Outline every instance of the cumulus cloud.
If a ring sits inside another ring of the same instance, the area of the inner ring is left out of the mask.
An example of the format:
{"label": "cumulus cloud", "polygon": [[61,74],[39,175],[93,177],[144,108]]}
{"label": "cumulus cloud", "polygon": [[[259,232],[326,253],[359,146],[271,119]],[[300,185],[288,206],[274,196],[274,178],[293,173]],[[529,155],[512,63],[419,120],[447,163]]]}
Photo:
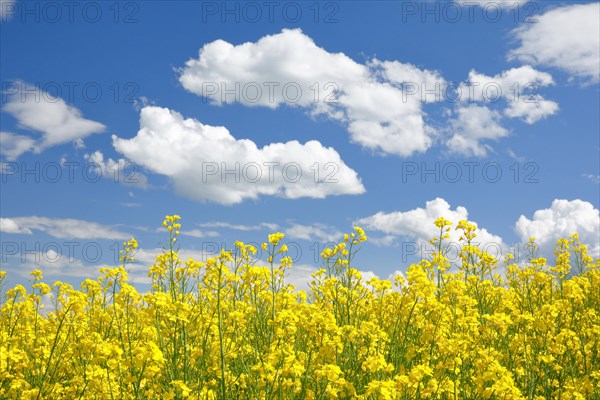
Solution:
{"label": "cumulus cloud", "polygon": [[105,162],[103,152],[97,151],[93,153],[84,155],[85,160],[95,166],[97,174],[103,177],[125,185],[134,186],[144,189],[148,189],[148,180],[146,176],[139,171],[139,166],[122,158],[121,158],[116,161],[110,158]]}
{"label": "cumulus cloud", "polygon": [[488,144],[480,143],[484,140],[496,140],[508,135],[509,131],[500,125],[501,115],[485,106],[480,106],[472,104],[465,107],[460,107],[455,111],[456,117],[450,120],[450,127],[452,135],[447,142],[447,146],[451,152],[482,157],[486,155],[491,148]]}
{"label": "cumulus cloud", "polygon": [[[442,217],[452,222],[454,228],[460,220],[468,220],[468,212],[466,208],[462,206],[458,206],[453,210],[448,202],[440,197],[430,201],[427,201],[425,207],[406,211],[380,212],[364,218],[360,219],[355,223],[367,230],[372,230],[381,232],[398,237],[407,237],[417,241],[419,245],[427,242],[431,239],[439,235],[439,228],[435,227],[434,222],[437,218]],[[484,228],[479,227],[477,240],[482,246],[487,244],[492,245],[496,245],[503,249],[507,248],[501,237],[490,233]],[[453,243],[459,243],[459,232],[451,228],[449,240]]]}
{"label": "cumulus cloud", "polygon": [[[520,119],[530,125],[558,112],[559,107],[557,103],[546,99],[538,94],[539,88],[555,84],[550,74],[538,71],[530,66],[524,66],[508,70],[494,76],[490,76],[471,70],[467,80],[459,85],[457,91],[460,101],[449,115],[453,115],[447,123],[449,136],[445,143],[451,152],[458,153],[469,156],[484,157],[493,149],[488,142],[498,140],[509,135],[509,131],[503,127],[502,122],[503,117]],[[504,102],[504,108],[500,111],[490,107],[500,101]]]}
{"label": "cumulus cloud", "polygon": [[423,71],[414,66],[397,62],[388,63],[372,60],[366,64],[358,63],[342,53],[332,53],[316,45],[314,41],[299,29],[284,29],[281,33],[265,36],[257,41],[236,45],[220,40],[209,43],[200,49],[198,58],[189,60],[180,71],[180,82],[186,90],[209,99],[213,104],[240,103],[249,106],[260,106],[275,108],[283,104],[293,107],[304,107],[311,115],[322,115],[345,124],[353,142],[377,152],[406,156],[426,151],[432,144],[432,129],[424,123],[420,96],[410,96],[396,83],[417,81],[420,85],[423,79],[433,78],[440,80],[439,74],[429,71]]}
{"label": "cumulus cloud", "polygon": [[565,71],[573,76],[581,78],[587,81],[596,83],[600,82],[600,3],[595,2],[587,4],[577,4],[556,8],[536,17],[539,22],[532,24],[525,24],[512,32],[520,43],[519,47],[509,53],[509,59],[518,59],[525,62],[543,66],[556,68]]}
{"label": "cumulus cloud", "polygon": [[545,99],[537,93],[540,88],[555,84],[550,74],[536,70],[530,66],[523,66],[505,71],[492,77],[472,70],[469,74],[468,83],[471,86],[469,100],[483,102],[495,102],[503,97],[507,105],[503,113],[510,118],[520,118],[528,124],[532,124],[557,112],[559,107],[557,103]]}
{"label": "cumulus cloud", "polygon": [[66,219],[41,217],[35,216],[30,216],[26,217],[0,218],[0,231],[3,233],[28,234],[32,234],[34,230],[41,231],[55,238],[68,239],[116,239],[121,240],[130,238],[131,235],[115,229],[111,227],[88,221],[68,218]]}
{"label": "cumulus cloud", "polygon": [[591,203],[577,199],[572,201],[557,199],[552,202],[550,208],[535,211],[531,220],[522,214],[515,225],[515,229],[523,242],[528,241],[530,237],[535,237],[536,242],[539,246],[543,256],[551,257],[554,246],[559,238],[566,238],[574,233],[578,233],[581,242],[589,246],[588,249],[591,256],[596,257],[600,256],[600,213]]}
{"label": "cumulus cloud", "polygon": [[399,88],[404,90],[406,99],[410,96],[416,96],[421,102],[428,103],[439,102],[443,100],[444,93],[447,83],[438,71],[424,70],[412,64],[395,61],[382,61],[375,59],[368,64],[375,75]]}
{"label": "cumulus cloud", "polygon": [[[324,198],[331,195],[358,194],[364,193],[365,189],[355,171],[348,167],[333,148],[324,146],[315,140],[302,144],[297,141],[270,144],[260,148],[251,140],[234,138],[225,127],[205,125],[194,119],[184,119],[181,114],[165,108],[145,107],[141,110],[140,129],[135,137],[126,140],[113,135],[113,144],[116,150],[132,161],[153,172],[167,176],[172,180],[176,193],[196,201],[210,201],[230,205],[267,195],[293,199],[305,197]],[[315,179],[315,164],[319,168],[321,177],[325,176],[332,165],[337,171],[329,182]]]}
{"label": "cumulus cloud", "polygon": [[[438,71],[419,68],[412,64],[373,58],[360,64],[342,53],[332,53],[320,47],[299,29],[284,29],[280,33],[263,37],[256,41],[236,45],[219,39],[200,48],[198,58],[190,59],[179,71],[179,81],[185,89],[216,105],[239,103],[244,105],[274,108],[284,105],[303,108],[312,116],[324,116],[345,125],[353,142],[381,154],[391,154],[405,157],[424,152],[433,146],[439,132],[425,122],[424,105],[431,103],[458,98],[477,103],[501,100],[506,104],[501,114],[508,118],[519,118],[531,124],[556,113],[559,105],[538,95],[538,88],[554,84],[551,75],[536,70],[530,66],[517,67],[491,77],[471,70],[468,82],[455,86],[447,82]],[[508,133],[500,125],[496,116],[488,113],[487,123],[476,128],[493,128],[492,132],[472,132],[473,126],[462,127],[449,142],[452,146],[480,156],[485,155],[486,146],[477,139],[498,139]],[[475,118],[466,118],[478,111],[481,119],[486,109],[467,108],[464,102],[459,102],[453,127],[458,128],[460,122],[473,123]]]}
{"label": "cumulus cloud", "polygon": [[[14,116],[17,120],[20,128],[33,130],[42,134],[40,139],[35,140],[35,144],[22,140],[23,136],[19,138],[12,137],[11,141],[19,140],[20,145],[19,149],[23,150],[24,145],[28,144],[26,151],[33,151],[39,153],[50,147],[71,142],[79,143],[80,140],[94,133],[99,133],[104,131],[106,127],[101,123],[84,118],[78,109],[65,103],[63,99],[54,97],[38,88],[29,90],[29,84],[19,81],[12,84],[7,94],[7,101],[3,110]],[[20,155],[13,150],[11,155],[16,156]]]}

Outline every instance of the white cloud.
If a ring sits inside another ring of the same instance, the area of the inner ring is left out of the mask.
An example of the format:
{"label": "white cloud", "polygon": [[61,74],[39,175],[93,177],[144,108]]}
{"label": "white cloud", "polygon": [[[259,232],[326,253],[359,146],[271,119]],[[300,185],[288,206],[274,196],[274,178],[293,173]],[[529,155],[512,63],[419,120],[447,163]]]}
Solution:
{"label": "white cloud", "polygon": [[311,265],[305,264],[294,264],[287,271],[284,279],[285,283],[292,284],[297,291],[302,290],[308,293],[310,289],[309,286],[310,283],[313,279],[311,275],[319,269]]}
{"label": "white cloud", "polygon": [[[530,66],[523,66],[508,70],[494,76],[489,76],[471,70],[467,82],[461,83],[457,93],[461,101],[457,104],[452,114],[456,115],[448,121],[448,131],[451,137],[445,142],[451,152],[472,156],[482,157],[492,150],[492,146],[482,141],[496,140],[508,136],[510,132],[500,124],[503,116],[510,118],[519,118],[528,124],[532,124],[557,112],[559,108],[556,102],[544,99],[538,92],[539,88],[555,84],[552,75],[538,71]],[[507,104],[502,112],[490,109],[490,105],[502,101]]]}
{"label": "white cloud", "polygon": [[58,252],[49,245],[46,251],[28,252],[22,254],[7,256],[3,267],[11,270],[17,274],[25,278],[30,278],[30,273],[34,270],[41,270],[45,278],[52,277],[58,277],[62,278],[67,277],[93,278],[97,275],[99,267],[95,268],[91,265],[87,265],[83,262],[72,255],[57,248]]}
{"label": "white cloud", "polygon": [[439,102],[443,100],[444,92],[447,83],[438,71],[422,70],[413,64],[403,63],[396,61],[382,61],[375,59],[368,64],[381,78],[405,90],[407,96],[417,96],[423,102],[428,103]]}
{"label": "white cloud", "polygon": [[532,124],[557,112],[559,107],[557,103],[545,99],[537,93],[540,88],[555,84],[550,74],[538,71],[530,66],[523,66],[518,68],[513,68],[492,77],[472,70],[469,74],[468,83],[473,86],[469,89],[463,87],[462,93],[469,91],[469,96],[460,97],[464,100],[468,99],[474,101],[491,103],[503,98],[507,104],[504,114],[510,118],[520,118],[528,124]]}
{"label": "white cloud", "polygon": [[[133,263],[141,268],[144,268],[147,273],[152,265],[156,263],[156,257],[165,251],[161,248],[140,248],[135,252]],[[179,251],[179,259],[184,262],[191,258],[195,260],[204,262],[209,258],[215,256],[212,252],[182,248]]]}
{"label": "white cloud", "polygon": [[42,138],[38,140],[32,150],[39,153],[49,147],[80,140],[94,133],[99,133],[104,131],[106,127],[101,123],[83,118],[80,111],[76,108],[68,105],[60,98],[54,97],[40,89],[24,92],[29,84],[20,81],[13,83],[14,90],[7,95],[8,100],[4,107],[4,111],[8,112],[16,118],[21,128],[29,129],[42,133]]}
{"label": "white cloud", "polygon": [[201,227],[212,228],[223,228],[241,231],[255,231],[267,229],[273,231],[278,230],[278,225],[273,223],[261,223],[254,225],[233,224],[226,222],[208,222],[199,224],[197,225]]}
{"label": "white cloud", "polygon": [[[442,198],[437,198],[431,201],[427,201],[424,208],[417,208],[409,211],[379,212],[371,216],[360,219],[355,223],[367,230],[379,231],[390,235],[407,237],[418,241],[418,245],[428,241],[433,238],[439,236],[439,229],[433,224],[437,218],[442,217],[452,222],[453,224],[450,234],[450,242],[455,243],[459,243],[459,231],[454,230],[457,224],[461,220],[468,220],[468,212],[465,207],[459,206],[452,210],[450,204]],[[502,249],[506,248],[501,237],[492,234],[484,228],[478,227],[478,235],[476,239],[481,245],[490,244],[498,245]]]}
{"label": "white cloud", "polygon": [[396,244],[397,237],[393,235],[385,235],[381,237],[375,237],[369,236],[368,239],[369,243],[371,243],[379,247],[391,247],[396,245],[397,243]]}
{"label": "white cloud", "polygon": [[[325,147],[318,141],[310,141],[304,144],[294,141],[283,143],[273,143],[259,148],[251,140],[234,138],[226,128],[205,125],[194,119],[184,119],[181,114],[165,108],[146,107],[141,110],[140,129],[133,139],[124,139],[113,136],[113,144],[116,150],[132,161],[152,171],[170,177],[177,193],[196,201],[211,201],[229,205],[266,195],[275,195],[290,199],[305,197],[324,198],[331,195],[362,194],[365,190],[356,172],[347,166],[334,149]],[[338,182],[317,182],[314,172],[311,168],[316,162],[324,177],[328,163],[333,163],[338,171],[333,178]]]}
{"label": "white cloud", "polygon": [[488,107],[472,104],[465,107],[459,107],[456,111],[457,117],[449,121],[450,128],[452,135],[446,143],[451,152],[481,157],[485,156],[491,148],[489,145],[480,143],[483,140],[496,140],[508,135],[509,131],[500,125],[501,115],[497,112],[489,109]]}
{"label": "white cloud", "polygon": [[544,256],[551,257],[554,246],[559,238],[566,238],[574,233],[578,233],[581,242],[589,246],[588,250],[593,257],[600,256],[600,213],[591,203],[577,199],[572,201],[556,199],[549,208],[535,211],[531,220],[522,214],[515,225],[515,229],[523,242],[527,242],[530,237],[535,237],[536,243],[540,246],[540,250]]}
{"label": "white cloud", "polygon": [[[23,276],[28,277],[30,272],[35,269],[40,269],[43,273],[44,277],[74,277],[94,279],[100,275],[99,270],[102,267],[113,267],[118,265],[113,259],[107,264],[98,262],[92,263],[65,254],[61,254],[50,248],[47,252],[29,253],[25,254],[25,262],[18,257],[12,259],[19,262],[10,266]],[[147,285],[151,284],[151,279],[148,275],[150,266],[155,263],[156,256],[162,253],[162,248],[155,248],[151,249],[139,249],[134,255],[134,261],[127,264],[125,269],[128,271],[129,283],[136,285]],[[199,261],[203,261],[212,255],[200,251],[181,249],[179,253],[180,259],[185,262],[191,257]],[[26,268],[22,268],[25,264]]]}
{"label": "white cloud", "polygon": [[[404,280],[405,276],[401,270],[396,270],[388,275],[386,278],[382,278],[376,273],[371,270],[364,270],[366,271],[360,270],[362,279],[366,286],[369,286],[368,281],[373,278],[389,280],[392,284],[391,291],[400,291],[400,288],[398,286],[394,285],[396,276],[401,276]],[[404,281],[404,285],[406,286],[406,281]]]}
{"label": "white cloud", "polygon": [[19,225],[14,219],[6,218],[0,218],[0,232],[4,233],[15,234],[32,234],[32,232],[29,228]]}
{"label": "white cloud", "polygon": [[343,234],[335,229],[324,224],[318,223],[311,225],[294,224],[284,229],[284,233],[291,239],[296,239],[310,241],[317,241],[323,243],[327,243],[336,242],[342,239]]}
{"label": "white cloud", "polygon": [[513,31],[514,36],[519,40],[520,46],[509,53],[509,59],[518,59],[524,62],[561,69],[572,75],[596,83],[600,82],[600,2],[585,4],[577,4],[556,8],[536,17],[538,23],[526,24]]}
{"label": "white cloud", "polygon": [[[426,151],[432,144],[432,128],[425,125],[420,96],[408,95],[397,84],[401,82],[433,78],[440,80],[439,74],[396,62],[384,63],[374,60],[361,65],[342,53],[331,53],[319,47],[299,29],[285,29],[280,33],[266,36],[253,43],[249,42],[238,45],[219,40],[207,44],[200,50],[198,59],[190,59],[180,71],[180,81],[184,88],[191,92],[210,99],[214,104],[239,103],[249,106],[260,106],[275,108],[283,104],[307,109],[312,115],[323,115],[346,125],[352,141],[377,152],[406,156]],[[226,94],[225,88],[239,94]]]}
{"label": "white cloud", "polygon": [[600,184],[600,175],[596,174],[583,174],[582,176],[597,184]]}
{"label": "white cloud", "polygon": [[133,108],[137,111],[139,112],[144,107],[151,105],[155,105],[155,102],[150,100],[145,96],[141,96],[137,99],[133,99]]}
{"label": "white cloud", "polygon": [[[209,43],[200,49],[198,58],[189,60],[180,71],[180,82],[184,88],[209,100],[216,105],[232,103],[273,108],[286,104],[291,107],[302,107],[312,115],[322,115],[345,124],[353,142],[373,151],[405,157],[424,152],[432,146],[437,133],[435,129],[424,122],[423,104],[457,99],[451,93],[455,90],[438,71],[422,69],[414,65],[397,61],[383,61],[373,58],[363,64],[355,62],[343,53],[331,53],[317,45],[299,29],[292,30],[284,29],[281,33],[265,36],[257,41],[236,45],[220,40]],[[538,95],[539,88],[555,84],[550,74],[538,71],[529,65],[505,71],[493,77],[470,71],[469,82],[474,87],[468,88],[466,82],[460,85],[460,99],[478,103],[502,101],[506,104],[502,112],[507,118],[520,118],[530,125],[557,112],[559,105]],[[488,113],[486,123],[475,128],[493,128],[490,132],[474,132],[467,126],[451,140],[454,149],[477,155],[485,155],[487,147],[478,142],[477,137],[496,139],[506,135],[507,131],[499,125],[499,117]],[[458,112],[464,122],[474,122],[474,118],[467,118],[466,113],[474,114],[478,109],[480,123],[486,108],[466,108],[464,102],[458,104]],[[332,92],[315,88],[331,83],[336,86],[335,102],[327,102],[324,98]],[[292,101],[283,89],[287,85],[294,85],[293,95],[299,92],[298,98]],[[461,119],[454,120],[455,129]]]}
{"label": "white cloud", "polygon": [[91,154],[85,154],[84,159],[96,167],[97,174],[105,178],[130,186],[135,186],[144,189],[148,189],[148,181],[146,176],[139,171],[139,166],[122,158],[121,158],[116,161],[110,158],[105,162],[104,160],[104,156],[99,150]]}
{"label": "white cloud", "polygon": [[181,231],[181,234],[197,238],[204,238],[217,237],[221,235],[218,232],[214,231],[208,231],[196,229],[192,229],[194,230],[189,230]]}
{"label": "white cloud", "polygon": [[85,149],[86,147],[84,142],[83,139],[79,138],[74,141],[74,147],[79,150],[81,149]]}
{"label": "white cloud", "polygon": [[65,219],[30,216],[26,217],[0,218],[0,230],[4,233],[10,233],[31,234],[33,230],[41,231],[56,238],[71,239],[127,239],[132,236],[117,230],[111,227],[88,221],[75,219]]}
{"label": "white cloud", "polygon": [[16,135],[12,133],[2,131],[0,134],[0,154],[6,157],[7,161],[14,161],[22,154],[34,150],[36,141],[30,137],[21,135]]}

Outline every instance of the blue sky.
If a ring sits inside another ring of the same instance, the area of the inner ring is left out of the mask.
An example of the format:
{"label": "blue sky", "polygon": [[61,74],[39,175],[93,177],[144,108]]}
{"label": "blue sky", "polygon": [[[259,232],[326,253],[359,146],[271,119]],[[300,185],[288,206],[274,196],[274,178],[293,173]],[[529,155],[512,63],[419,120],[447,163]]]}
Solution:
{"label": "blue sky", "polygon": [[76,282],[95,275],[98,266],[115,264],[115,252],[120,242],[134,235],[142,247],[132,273],[139,285],[167,234],[159,229],[165,214],[182,215],[181,245],[188,255],[203,258],[218,244],[230,248],[235,240],[261,243],[271,231],[286,232],[297,266],[289,278],[302,287],[317,264],[315,257],[327,242],[338,240],[358,222],[370,236],[356,260],[357,268],[385,277],[404,269],[426,250],[422,244],[434,232],[432,221],[441,215],[455,222],[466,217],[482,227],[481,240],[504,252],[534,235],[548,257],[556,239],[578,231],[595,257],[600,252],[599,189],[600,11],[598,2],[456,1],[219,2],[203,1],[46,2],[0,1],[0,63],[2,94],[0,114],[2,178],[1,202],[2,268],[9,271],[9,283],[26,282],[30,270],[40,267],[48,278]]}

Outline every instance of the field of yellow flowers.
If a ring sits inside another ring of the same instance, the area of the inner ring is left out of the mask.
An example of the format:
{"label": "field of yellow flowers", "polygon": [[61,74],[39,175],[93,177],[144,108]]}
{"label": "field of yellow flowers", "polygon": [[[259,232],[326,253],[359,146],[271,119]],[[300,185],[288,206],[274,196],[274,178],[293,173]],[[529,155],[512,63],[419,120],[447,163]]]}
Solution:
{"label": "field of yellow flowers", "polygon": [[[393,282],[374,278],[365,283],[352,261],[366,234],[358,226],[337,245],[322,252],[323,268],[314,274],[308,294],[284,283],[284,275],[292,265],[281,233],[271,234],[261,248],[269,255],[265,266],[253,264],[256,248],[237,241],[235,251],[224,251],[205,262],[179,259],[176,241],[180,226],[179,216],[168,216],[164,222],[170,238],[148,273],[153,282],[151,291],[142,295],[128,282],[127,269],[138,244],[134,239],[124,244],[121,267],[102,269],[98,280],[85,279],[79,290],[60,282],[45,284],[40,271],[34,271],[30,290],[20,285],[0,293],[0,399],[453,399],[600,399],[600,259],[593,260],[575,235],[556,243],[554,266],[548,266],[545,259],[537,257],[534,240],[529,243],[530,257],[520,266],[508,255],[501,275],[499,261],[472,244],[476,236],[475,226],[463,220],[455,228],[446,220],[438,218],[439,237],[431,241],[438,251],[429,259],[410,266],[405,279],[398,275]],[[461,232],[460,261],[452,267],[444,251],[450,228]],[[52,295],[54,308],[43,311],[42,297]],[[0,283],[7,273],[0,271]]]}

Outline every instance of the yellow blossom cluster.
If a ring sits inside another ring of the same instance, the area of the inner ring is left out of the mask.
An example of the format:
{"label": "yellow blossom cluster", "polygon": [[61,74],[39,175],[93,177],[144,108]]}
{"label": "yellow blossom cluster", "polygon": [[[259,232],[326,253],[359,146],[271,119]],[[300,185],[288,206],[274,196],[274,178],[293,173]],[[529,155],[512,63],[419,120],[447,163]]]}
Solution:
{"label": "yellow blossom cluster", "polygon": [[[142,294],[128,282],[128,266],[138,245],[134,238],[124,244],[120,267],[101,269],[99,279],[86,279],[78,290],[63,282],[43,283],[42,271],[33,271],[31,290],[19,284],[3,292],[2,283],[7,273],[0,271],[0,399],[376,399],[600,399],[600,260],[591,258],[576,234],[557,243],[554,266],[538,256],[534,238],[529,242],[529,259],[517,264],[511,256],[505,257],[504,264],[475,245],[477,226],[464,220],[455,227],[442,217],[434,222],[440,235],[431,241],[438,251],[410,267],[393,281],[372,278],[366,281],[353,263],[360,245],[368,238],[359,226],[336,245],[321,252],[322,268],[313,274],[309,292],[299,291],[285,281],[286,272],[292,267],[283,233],[272,233],[261,247],[267,253],[266,266],[255,262],[256,247],[240,242],[203,262],[193,259],[181,260],[176,245],[180,216],[167,216],[163,224],[170,238],[149,270],[151,290]],[[451,229],[457,229],[462,242],[458,262],[451,262],[444,251]]]}

